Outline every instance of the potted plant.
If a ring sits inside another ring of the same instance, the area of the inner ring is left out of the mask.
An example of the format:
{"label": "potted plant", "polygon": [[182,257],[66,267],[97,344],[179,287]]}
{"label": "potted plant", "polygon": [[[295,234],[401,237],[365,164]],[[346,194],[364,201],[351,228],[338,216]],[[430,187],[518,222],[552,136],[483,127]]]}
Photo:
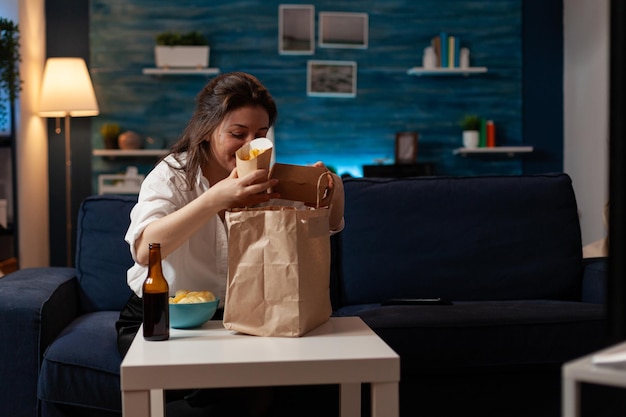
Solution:
{"label": "potted plant", "polygon": [[209,48],[207,39],[198,31],[192,31],[183,33],[168,31],[160,33],[156,37],[155,56],[156,66],[160,68],[204,68],[208,67],[209,61]]}
{"label": "potted plant", "polygon": [[106,123],[102,125],[100,130],[103,140],[105,149],[119,149],[118,139],[121,131],[119,124],[115,123]]}
{"label": "potted plant", "polygon": [[19,64],[21,60],[19,45],[19,29],[17,24],[5,18],[0,18],[0,128],[6,126],[8,117],[17,98],[21,89],[22,82],[19,76]]}
{"label": "potted plant", "polygon": [[467,115],[461,120],[461,125],[463,129],[463,143],[464,147],[469,148],[474,148],[478,147],[479,143],[479,133],[481,124],[481,120],[478,116],[474,115]]}

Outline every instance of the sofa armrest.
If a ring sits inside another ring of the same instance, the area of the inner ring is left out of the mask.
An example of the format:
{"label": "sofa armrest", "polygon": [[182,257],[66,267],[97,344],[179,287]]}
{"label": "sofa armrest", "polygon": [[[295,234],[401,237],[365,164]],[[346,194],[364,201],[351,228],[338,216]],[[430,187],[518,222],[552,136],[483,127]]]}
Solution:
{"label": "sofa armrest", "polygon": [[583,272],[582,293],[581,300],[584,302],[599,304],[604,304],[606,301],[606,281],[608,273],[608,257],[598,257],[596,258],[587,258],[583,260]]}
{"label": "sofa armrest", "polygon": [[64,328],[78,315],[78,290],[74,268],[49,267],[45,268],[29,268],[16,271],[0,279],[0,380],[7,382],[6,389],[0,390],[0,415],[37,415],[37,380],[42,357],[46,348],[59,333]]}

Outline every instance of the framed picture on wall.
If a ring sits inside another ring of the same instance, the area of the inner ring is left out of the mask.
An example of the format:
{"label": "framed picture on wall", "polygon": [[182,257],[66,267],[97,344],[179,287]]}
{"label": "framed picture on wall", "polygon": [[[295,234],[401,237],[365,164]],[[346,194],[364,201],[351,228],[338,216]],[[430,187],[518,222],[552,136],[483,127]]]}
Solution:
{"label": "framed picture on wall", "polygon": [[418,132],[397,132],[395,140],[395,164],[412,164],[416,163],[417,156],[418,136]]}
{"label": "framed picture on wall", "polygon": [[318,37],[320,47],[337,48],[355,48],[366,49],[368,46],[368,13],[326,12],[319,12],[319,32]]}
{"label": "framed picture on wall", "polygon": [[354,61],[327,61],[309,60],[307,67],[307,96],[330,97],[356,97],[357,75],[357,63]]}
{"label": "framed picture on wall", "polygon": [[279,32],[278,37],[279,53],[287,55],[312,55],[315,49],[314,34],[314,16],[315,14],[313,5],[293,5],[281,4],[279,7]]}

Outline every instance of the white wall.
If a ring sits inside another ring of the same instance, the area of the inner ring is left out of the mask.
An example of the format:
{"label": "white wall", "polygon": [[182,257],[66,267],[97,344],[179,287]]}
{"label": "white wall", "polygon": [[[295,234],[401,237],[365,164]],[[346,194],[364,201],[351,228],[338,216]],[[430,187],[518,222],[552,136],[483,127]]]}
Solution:
{"label": "white wall", "polygon": [[39,94],[46,54],[45,21],[45,0],[19,0],[19,20],[21,39],[22,62],[20,66],[21,75],[24,82],[20,100],[20,110],[21,118],[18,131],[17,164],[19,219],[19,268],[46,266],[50,265],[49,248],[49,201],[47,120],[38,116]]}
{"label": "white wall", "polygon": [[609,97],[608,93],[609,75],[609,18],[610,0],[564,0],[564,171],[572,177],[580,214],[583,244],[588,244],[603,237],[606,232],[603,222],[603,207],[608,197],[608,139]]}

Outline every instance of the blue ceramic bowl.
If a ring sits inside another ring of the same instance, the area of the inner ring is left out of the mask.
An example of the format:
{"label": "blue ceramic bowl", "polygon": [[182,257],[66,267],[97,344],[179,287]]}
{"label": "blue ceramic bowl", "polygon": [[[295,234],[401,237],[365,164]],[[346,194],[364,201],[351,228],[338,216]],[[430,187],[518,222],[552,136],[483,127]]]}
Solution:
{"label": "blue ceramic bowl", "polygon": [[185,329],[199,327],[213,317],[219,304],[219,298],[216,298],[216,300],[202,303],[178,304],[169,304],[170,318],[170,327],[180,329]]}

